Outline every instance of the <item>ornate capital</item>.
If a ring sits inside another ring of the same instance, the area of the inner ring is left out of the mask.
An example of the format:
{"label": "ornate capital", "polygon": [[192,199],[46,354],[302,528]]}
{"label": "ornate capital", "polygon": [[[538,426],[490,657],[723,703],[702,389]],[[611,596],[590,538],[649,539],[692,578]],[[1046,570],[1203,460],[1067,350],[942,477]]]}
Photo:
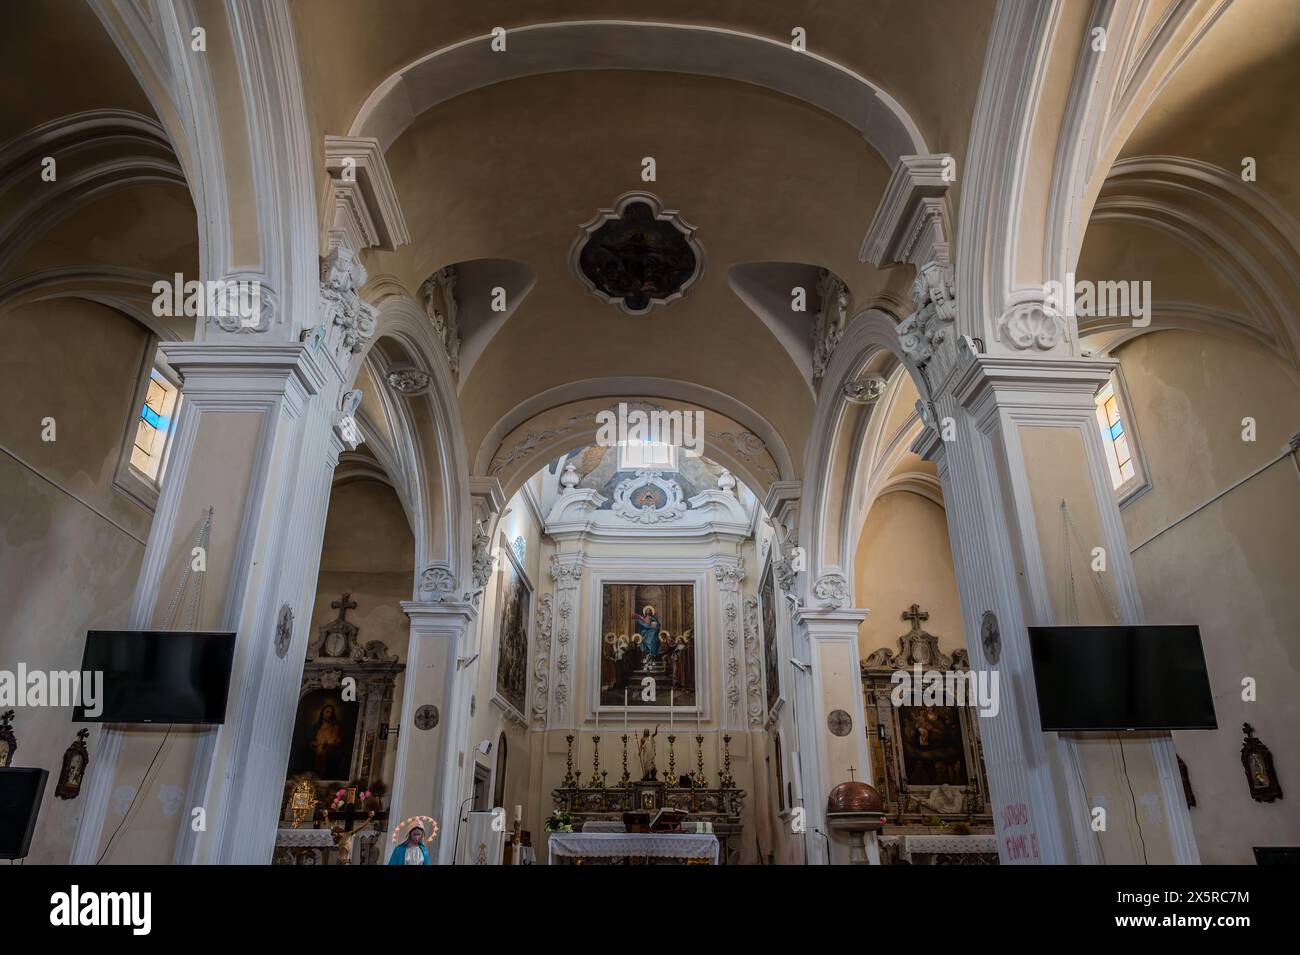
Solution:
{"label": "ornate capital", "polygon": [[851,297],[844,282],[828,270],[820,271],[818,284],[821,306],[813,324],[813,349],[812,362],[814,382],[819,382],[824,375],[836,348],[842,338],[847,326],[851,304]]}
{"label": "ornate capital", "polygon": [[934,362],[938,369],[938,376],[932,383],[942,380],[955,362],[954,324],[957,316],[953,270],[951,266],[931,261],[921,267],[911,289],[911,297],[917,309],[899,325],[897,330],[903,352],[921,369]]}
{"label": "ornate capital", "polygon": [[336,246],[322,262],[320,272],[320,286],[319,323],[332,350],[341,363],[345,364],[355,355],[360,353],[374,333],[376,326],[375,309],[361,298],[358,290],[366,282],[367,274],[357,256],[345,242]]}
{"label": "ornate capital", "polygon": [[454,377],[459,377],[459,357],[462,337],[458,317],[458,306],[455,293],[457,276],[454,266],[446,266],[436,272],[421,284],[419,298],[441,344]]}
{"label": "ornate capital", "polygon": [[730,590],[737,589],[746,575],[743,559],[737,559],[733,562],[714,564],[713,571],[716,580],[724,590]]}

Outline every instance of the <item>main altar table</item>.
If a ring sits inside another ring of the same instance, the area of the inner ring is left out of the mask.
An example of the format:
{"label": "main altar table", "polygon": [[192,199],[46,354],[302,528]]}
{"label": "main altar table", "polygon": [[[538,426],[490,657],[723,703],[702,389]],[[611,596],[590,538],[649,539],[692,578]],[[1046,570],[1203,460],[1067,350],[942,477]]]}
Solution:
{"label": "main altar table", "polygon": [[990,834],[966,835],[937,835],[908,834],[882,836],[880,840],[883,845],[898,844],[902,861],[914,864],[931,864],[936,856],[971,856],[992,857],[992,861],[996,862],[998,851],[996,835]]}
{"label": "main altar table", "polygon": [[712,833],[654,833],[554,832],[549,834],[549,863],[555,865],[557,858],[612,859],[626,858],[669,859],[718,865],[719,856],[719,841]]}

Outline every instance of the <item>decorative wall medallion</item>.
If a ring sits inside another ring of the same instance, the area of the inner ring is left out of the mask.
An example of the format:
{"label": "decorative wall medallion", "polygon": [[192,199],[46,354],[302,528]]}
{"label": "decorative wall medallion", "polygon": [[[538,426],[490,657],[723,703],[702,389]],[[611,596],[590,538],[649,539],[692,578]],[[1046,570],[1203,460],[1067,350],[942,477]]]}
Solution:
{"label": "decorative wall medallion", "polygon": [[622,481],[616,488],[611,509],[617,515],[631,522],[642,524],[664,523],[678,520],[685,515],[687,508],[680,485],[663,477],[660,471],[637,471],[635,475]]}
{"label": "decorative wall medallion", "polygon": [[448,599],[456,589],[455,578],[450,569],[442,565],[435,564],[426,568],[421,574],[420,593],[433,602],[441,602]]}
{"label": "decorative wall medallion", "polygon": [[89,762],[88,750],[85,743],[90,731],[83,728],[77,732],[75,739],[65,752],[55,792],[56,797],[63,799],[75,799],[79,793],[81,784]]}
{"label": "decorative wall medallion", "polygon": [[396,392],[405,396],[414,396],[427,392],[431,384],[431,377],[428,373],[413,366],[401,366],[391,369],[385,376],[385,382]]}
{"label": "decorative wall medallion", "polygon": [[841,708],[829,712],[827,719],[828,728],[832,734],[838,737],[847,736],[852,730],[853,723],[850,714]]}
{"label": "decorative wall medallion", "polygon": [[275,635],[275,650],[277,657],[283,659],[287,653],[293,637],[294,614],[288,604],[283,604],[279,613]]}
{"label": "decorative wall medallion", "polygon": [[1284,797],[1274,766],[1271,751],[1264,743],[1254,736],[1254,728],[1248,723],[1243,723],[1242,728],[1245,737],[1242,744],[1241,759],[1247,777],[1250,794],[1254,800],[1262,802],[1271,802]]}
{"label": "decorative wall medallion", "polygon": [[656,305],[665,305],[679,298],[699,277],[703,269],[704,254],[691,226],[675,210],[665,210],[660,199],[648,193],[630,192],[620,197],[611,209],[602,210],[584,226],[571,251],[571,263],[578,278],[591,293],[631,314],[644,314]]}
{"label": "decorative wall medallion", "polygon": [[439,721],[439,712],[436,706],[429,704],[419,706],[414,715],[414,723],[417,729],[422,730],[430,730],[437,726]]}
{"label": "decorative wall medallion", "polygon": [[1000,628],[996,616],[990,611],[986,611],[983,615],[981,622],[981,644],[987,662],[991,664],[997,664],[1000,658],[1001,646]]}
{"label": "decorative wall medallion", "polygon": [[996,333],[998,341],[1005,341],[1013,347],[1022,350],[1032,349],[1042,351],[1050,350],[1069,338],[1069,328],[1067,319],[1048,304],[1030,301],[1012,306],[998,320]]}
{"label": "decorative wall medallion", "polygon": [[883,394],[887,386],[887,380],[878,374],[867,373],[843,385],[843,395],[849,402],[857,404],[871,404],[878,400]]}

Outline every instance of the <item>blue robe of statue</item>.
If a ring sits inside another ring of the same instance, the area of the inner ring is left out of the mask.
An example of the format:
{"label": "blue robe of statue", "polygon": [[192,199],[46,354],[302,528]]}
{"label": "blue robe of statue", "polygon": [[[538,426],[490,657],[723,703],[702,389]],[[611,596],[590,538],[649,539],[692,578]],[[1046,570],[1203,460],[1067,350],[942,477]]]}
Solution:
{"label": "blue robe of statue", "polygon": [[650,657],[657,657],[660,649],[659,640],[660,624],[656,616],[652,615],[643,618],[640,614],[634,614],[641,638],[640,649]]}
{"label": "blue robe of statue", "polygon": [[[400,866],[405,864],[405,857],[407,846],[404,841],[395,846],[388,861],[388,865],[396,865]],[[419,847],[422,853],[424,861],[423,865],[431,865],[429,855],[425,846],[422,842]]]}

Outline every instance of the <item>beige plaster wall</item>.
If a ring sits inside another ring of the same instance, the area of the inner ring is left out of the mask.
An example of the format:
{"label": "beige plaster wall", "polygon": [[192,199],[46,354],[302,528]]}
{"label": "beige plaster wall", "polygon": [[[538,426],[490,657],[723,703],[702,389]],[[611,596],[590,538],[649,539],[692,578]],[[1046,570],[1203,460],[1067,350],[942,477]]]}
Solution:
{"label": "beige plaster wall", "polygon": [[[515,806],[523,806],[522,828],[530,831],[539,855],[544,851],[545,839],[541,822],[552,810],[549,790],[532,789],[533,748],[544,746],[545,737],[507,718],[503,709],[493,702],[496,675],[496,647],[499,636],[501,570],[512,559],[506,552],[518,536],[526,542],[523,572],[532,589],[527,619],[530,655],[536,651],[538,600],[553,587],[540,545],[540,524],[524,497],[523,489],[511,498],[496,529],[494,570],[484,595],[477,631],[478,658],[475,663],[474,708],[466,738],[462,742],[467,762],[466,782],[472,784],[474,764],[485,767],[492,774],[487,792],[491,803],[499,782],[496,777],[500,739],[506,738],[505,784],[502,806],[506,811],[507,830],[513,826]],[[526,706],[531,707],[534,676],[530,665]],[[492,751],[486,756],[475,748],[483,739],[492,742]],[[455,820],[448,820],[448,838],[452,838]],[[531,711],[521,715],[531,722]]]}
{"label": "beige plaster wall", "polygon": [[[1200,626],[1219,726],[1217,731],[1175,732],[1176,748],[1186,764],[1197,804],[1190,812],[1203,863],[1253,863],[1252,847],[1300,843],[1300,815],[1284,800],[1268,804],[1252,801],[1240,761],[1241,723],[1249,721],[1272,751],[1285,797],[1300,790],[1300,589],[1296,587],[1297,533],[1300,529],[1300,483],[1292,460],[1284,460],[1136,550],[1132,557],[1148,624],[1194,623]],[[1246,341],[1181,331],[1167,331],[1138,338],[1118,351],[1152,487],[1122,511],[1130,547],[1139,545],[1277,455],[1284,441],[1300,427],[1300,392],[1266,350]],[[1242,441],[1242,418],[1256,418],[1257,441]],[[1257,702],[1242,701],[1242,680],[1257,680]]]}
{"label": "beige plaster wall", "polygon": [[859,650],[862,658],[883,646],[898,651],[897,638],[910,630],[910,624],[900,617],[914,602],[931,615],[921,626],[939,637],[940,647],[946,652],[966,646],[944,508],[926,498],[903,490],[884,494],[874,502],[863,527],[855,558],[856,605],[872,611],[859,626]]}
{"label": "beige plaster wall", "polygon": [[[18,398],[0,408],[0,569],[0,602],[8,609],[0,621],[0,666],[12,670],[20,662],[38,670],[79,668],[87,629],[124,627],[152,515],[111,486],[133,404],[137,378],[149,337],[137,324],[102,306],[75,300],[37,303],[1,316],[8,344],[0,355],[0,373]],[[51,773],[28,862],[66,863],[84,800],[61,800],[52,796],[64,753],[80,727],[71,723],[71,710],[59,708],[19,709],[13,726],[18,742],[14,765],[43,767]],[[56,441],[41,441],[41,418],[56,418]],[[91,772],[95,764],[100,728],[89,723]]]}

